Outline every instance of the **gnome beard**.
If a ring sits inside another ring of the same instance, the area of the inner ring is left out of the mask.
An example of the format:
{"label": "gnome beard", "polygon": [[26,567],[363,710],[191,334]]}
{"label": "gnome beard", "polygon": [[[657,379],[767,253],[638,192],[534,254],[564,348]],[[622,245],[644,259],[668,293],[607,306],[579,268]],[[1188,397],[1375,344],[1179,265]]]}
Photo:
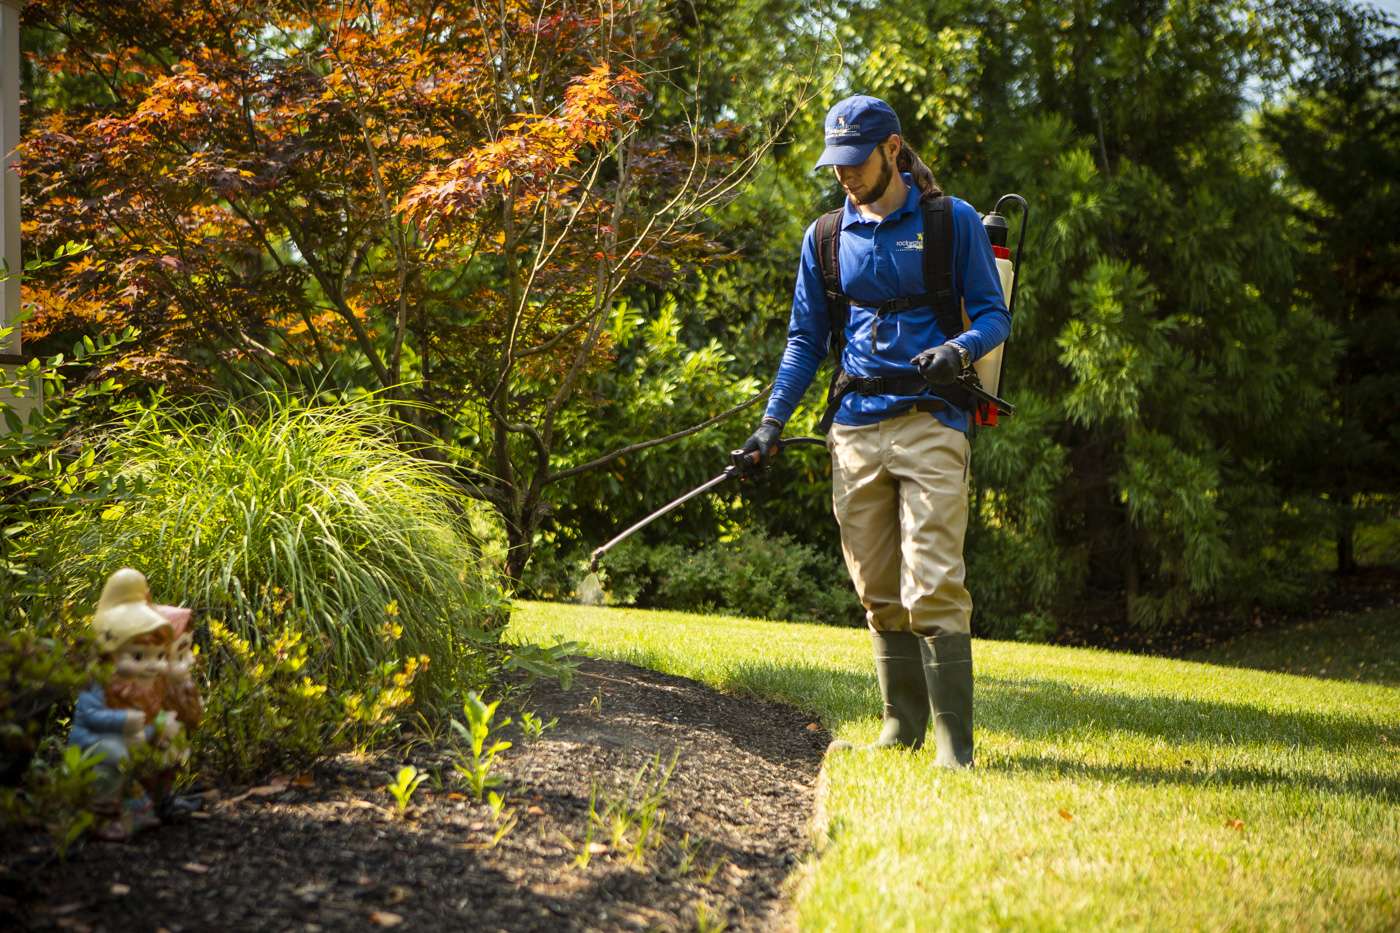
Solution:
{"label": "gnome beard", "polygon": [[166,683],[164,675],[167,667],[165,641],[160,632],[153,632],[132,640],[120,648],[116,653],[114,674],[106,685],[105,694],[107,705],[113,708],[137,709],[145,713],[147,724],[154,722],[165,701]]}

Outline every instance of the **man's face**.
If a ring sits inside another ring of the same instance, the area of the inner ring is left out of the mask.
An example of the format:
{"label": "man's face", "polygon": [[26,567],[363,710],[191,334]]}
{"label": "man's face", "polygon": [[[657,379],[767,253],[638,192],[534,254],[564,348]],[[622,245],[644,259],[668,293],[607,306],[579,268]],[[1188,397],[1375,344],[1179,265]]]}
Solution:
{"label": "man's face", "polygon": [[894,164],[885,151],[891,145],[889,139],[875,148],[863,164],[852,166],[833,166],[836,177],[853,202],[859,205],[867,205],[875,202],[884,194],[893,176]]}

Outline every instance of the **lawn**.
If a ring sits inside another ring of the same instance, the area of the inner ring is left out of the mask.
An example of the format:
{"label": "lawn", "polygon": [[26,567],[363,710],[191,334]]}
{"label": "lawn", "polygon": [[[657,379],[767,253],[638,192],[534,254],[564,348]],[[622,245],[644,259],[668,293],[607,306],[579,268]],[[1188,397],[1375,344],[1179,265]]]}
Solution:
{"label": "lawn", "polygon": [[1321,678],[1364,681],[1400,688],[1400,609],[1392,608],[1366,612],[1331,615],[1292,626],[1285,632],[1266,632],[1250,633],[1200,655],[1201,659],[1234,666],[1284,672]]}
{"label": "lawn", "polygon": [[[934,769],[932,752],[858,752],[828,759],[813,828],[817,852],[795,879],[798,922],[804,930],[931,929],[1394,929],[1400,925],[1400,687],[1274,673],[1199,661],[1179,661],[1088,650],[980,640],[975,643],[978,768],[956,774]],[[877,731],[878,700],[867,634],[861,630],[662,612],[519,603],[510,630],[520,638],[582,641],[590,652],[701,680],[720,689],[782,699],[809,711],[840,737],[867,742]]]}

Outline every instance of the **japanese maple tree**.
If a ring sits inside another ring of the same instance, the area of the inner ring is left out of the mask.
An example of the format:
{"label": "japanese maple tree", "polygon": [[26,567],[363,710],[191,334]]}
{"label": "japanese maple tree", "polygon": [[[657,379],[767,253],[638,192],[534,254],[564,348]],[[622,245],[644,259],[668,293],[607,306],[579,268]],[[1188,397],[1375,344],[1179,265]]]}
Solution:
{"label": "japanese maple tree", "polygon": [[166,0],[39,0],[24,11],[36,47],[23,157],[26,243],[40,250],[71,239],[94,244],[81,261],[25,284],[32,339],[132,324],[144,335],[120,365],[144,380],[200,386],[256,369],[268,381],[387,392],[457,472],[472,493],[493,503],[508,530],[510,574],[523,570],[548,487],[611,460],[617,452],[565,469],[554,464],[560,414],[577,402],[581,379],[610,361],[610,311],[628,283],[663,280],[715,253],[700,226],[708,208],[737,192],[802,99],[781,102],[770,125],[757,129],[699,121],[685,80],[668,67],[667,10],[644,0],[502,0],[498,2],[209,0],[193,6]]}

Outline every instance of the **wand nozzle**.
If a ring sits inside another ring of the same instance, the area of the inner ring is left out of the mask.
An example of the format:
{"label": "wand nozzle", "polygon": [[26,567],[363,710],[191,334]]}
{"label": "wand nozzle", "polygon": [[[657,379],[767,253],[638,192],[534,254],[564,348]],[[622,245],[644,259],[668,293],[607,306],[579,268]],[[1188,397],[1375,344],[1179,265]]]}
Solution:
{"label": "wand nozzle", "polygon": [[957,383],[979,401],[986,404],[995,406],[999,411],[1001,415],[1012,416],[1017,412],[1013,404],[989,392],[983,387],[973,371],[968,371],[959,376]]}

